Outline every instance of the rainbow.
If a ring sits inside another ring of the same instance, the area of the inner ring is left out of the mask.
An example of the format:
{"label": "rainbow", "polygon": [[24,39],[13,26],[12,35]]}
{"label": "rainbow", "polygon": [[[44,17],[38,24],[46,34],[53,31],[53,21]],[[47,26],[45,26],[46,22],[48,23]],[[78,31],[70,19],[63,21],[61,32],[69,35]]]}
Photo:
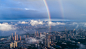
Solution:
{"label": "rainbow", "polygon": [[59,2],[61,13],[62,18],[64,18],[64,11],[62,3],[62,0],[58,0]]}
{"label": "rainbow", "polygon": [[[59,2],[61,13],[62,18],[64,18],[64,11],[62,3],[62,0],[58,0]],[[50,12],[46,1],[46,0],[43,0],[44,3],[46,7],[49,19],[50,22],[51,20]]]}
{"label": "rainbow", "polygon": [[[48,14],[49,22],[51,22],[51,18],[50,13],[46,0],[43,0],[44,4],[45,4],[46,8]],[[61,13],[62,18],[64,18],[64,12],[62,4],[62,0],[58,0],[59,2]],[[49,31],[51,31],[51,24],[49,24]]]}
{"label": "rainbow", "polygon": [[[47,10],[49,21],[50,22],[51,22],[51,18],[50,13],[46,0],[43,0]],[[51,25],[49,23],[49,33],[51,30]]]}

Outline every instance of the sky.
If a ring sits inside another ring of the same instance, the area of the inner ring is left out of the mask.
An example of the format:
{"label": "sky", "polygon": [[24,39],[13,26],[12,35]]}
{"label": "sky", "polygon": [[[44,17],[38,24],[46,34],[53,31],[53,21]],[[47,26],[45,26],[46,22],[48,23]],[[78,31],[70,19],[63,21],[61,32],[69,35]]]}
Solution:
{"label": "sky", "polygon": [[[41,19],[48,18],[48,15],[46,7],[43,1],[44,0],[0,0],[0,20],[8,20],[13,19],[11,20],[22,19]],[[85,4],[86,0],[46,0],[46,1],[48,5],[51,17],[51,19],[67,19],[71,20],[69,19],[74,20],[85,20],[86,18],[86,5],[85,7],[86,3]]]}

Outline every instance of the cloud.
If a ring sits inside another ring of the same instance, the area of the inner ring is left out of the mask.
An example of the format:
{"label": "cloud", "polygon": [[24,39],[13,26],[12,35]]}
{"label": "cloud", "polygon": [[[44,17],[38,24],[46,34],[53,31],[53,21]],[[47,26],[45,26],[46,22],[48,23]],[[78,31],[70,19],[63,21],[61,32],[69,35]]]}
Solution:
{"label": "cloud", "polygon": [[65,23],[57,22],[49,22],[48,21],[49,25],[53,26],[60,25],[65,25]]}
{"label": "cloud", "polygon": [[30,24],[33,26],[39,25],[43,25],[44,24],[43,21],[38,20],[40,21],[35,20],[31,20]]}
{"label": "cloud", "polygon": [[17,28],[14,28],[14,26],[7,23],[3,23],[1,24],[0,22],[0,30],[2,31],[6,31],[15,30]]}
{"label": "cloud", "polygon": [[68,25],[77,25],[79,23],[76,22],[74,22],[70,24]]}
{"label": "cloud", "polygon": [[27,43],[31,43],[29,44],[40,42],[38,41],[43,41],[41,40],[46,38],[46,36],[42,34],[41,34],[39,39],[31,37],[25,39]]}
{"label": "cloud", "polygon": [[31,9],[25,8],[25,10],[29,10]]}
{"label": "cloud", "polygon": [[41,40],[42,39],[46,38],[46,36],[42,34],[40,36]]}
{"label": "cloud", "polygon": [[32,10],[37,11],[34,9],[24,8],[24,10]]}
{"label": "cloud", "polygon": [[31,38],[27,38],[25,39],[27,43],[35,43],[39,41],[40,40],[38,40],[35,38],[29,37]]}
{"label": "cloud", "polygon": [[78,24],[75,29],[76,29],[80,26]]}
{"label": "cloud", "polygon": [[42,25],[40,26],[47,25],[45,26],[51,25],[52,26],[61,25],[65,25],[65,23],[57,22],[49,22],[38,20],[31,20],[27,22],[24,21],[20,22],[22,21],[17,22],[20,24],[30,24],[32,26],[39,26]]}
{"label": "cloud", "polygon": [[24,21],[20,22],[20,21],[17,23],[22,24],[27,24],[29,23]]}
{"label": "cloud", "polygon": [[73,26],[74,25],[79,23],[73,22]]}

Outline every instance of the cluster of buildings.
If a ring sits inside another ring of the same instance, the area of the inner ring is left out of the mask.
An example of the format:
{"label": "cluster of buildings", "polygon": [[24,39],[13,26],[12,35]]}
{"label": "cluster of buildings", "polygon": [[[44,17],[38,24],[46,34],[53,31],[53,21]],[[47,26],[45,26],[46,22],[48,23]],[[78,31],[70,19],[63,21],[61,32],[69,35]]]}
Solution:
{"label": "cluster of buildings", "polygon": [[[45,33],[47,32],[41,33],[42,32],[39,33],[38,31],[33,34],[27,34],[19,35],[15,33],[17,32],[15,32],[14,36],[12,32],[12,35],[6,38],[1,38],[0,41],[0,49],[54,49],[58,48],[62,49],[64,47],[60,46],[62,45],[64,45],[62,44],[67,45],[67,42],[73,42],[74,43],[74,42],[78,44],[80,44],[80,42],[76,42],[71,39],[83,39],[84,38],[85,40],[86,36],[86,35],[80,33],[86,32],[82,30],[75,31],[77,30],[73,29],[75,30],[66,30],[65,28],[65,31],[57,32],[53,32]],[[58,44],[60,41],[61,45],[59,45]],[[69,48],[71,47],[69,46],[68,46]],[[73,45],[74,45],[74,44],[70,44]]]}

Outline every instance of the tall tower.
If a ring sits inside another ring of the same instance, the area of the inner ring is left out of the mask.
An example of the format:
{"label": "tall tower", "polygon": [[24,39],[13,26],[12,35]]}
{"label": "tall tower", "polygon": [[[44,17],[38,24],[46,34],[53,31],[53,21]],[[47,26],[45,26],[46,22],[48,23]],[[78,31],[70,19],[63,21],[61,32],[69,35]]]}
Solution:
{"label": "tall tower", "polygon": [[37,30],[37,37],[39,37],[39,34]]}
{"label": "tall tower", "polygon": [[41,33],[40,31],[40,38],[42,34]]}
{"label": "tall tower", "polygon": [[46,45],[46,41],[47,41],[45,37],[45,47]]}
{"label": "tall tower", "polygon": [[50,35],[48,35],[47,43],[49,44],[47,44],[49,48],[50,46]]}
{"label": "tall tower", "polygon": [[13,37],[13,32],[12,34],[12,39]]}
{"label": "tall tower", "polygon": [[13,32],[12,34],[12,41],[13,39]]}
{"label": "tall tower", "polygon": [[15,33],[15,42],[16,40],[16,31]]}
{"label": "tall tower", "polygon": [[36,37],[36,33],[35,31],[35,35]]}
{"label": "tall tower", "polygon": [[25,34],[25,38],[26,40],[26,36]]}
{"label": "tall tower", "polygon": [[17,47],[17,42],[15,40],[15,47]]}
{"label": "tall tower", "polygon": [[15,47],[15,43],[13,43],[14,49]]}
{"label": "tall tower", "polygon": [[21,41],[21,37],[20,35],[20,39]]}
{"label": "tall tower", "polygon": [[18,40],[18,33],[17,35],[17,42]]}
{"label": "tall tower", "polygon": [[50,41],[51,40],[47,39],[47,44],[48,42],[47,46],[50,47]]}
{"label": "tall tower", "polygon": [[41,36],[41,31],[40,34]]}
{"label": "tall tower", "polygon": [[13,39],[14,41],[14,36]]}
{"label": "tall tower", "polygon": [[10,48],[14,47],[13,46],[13,42],[10,43]]}

